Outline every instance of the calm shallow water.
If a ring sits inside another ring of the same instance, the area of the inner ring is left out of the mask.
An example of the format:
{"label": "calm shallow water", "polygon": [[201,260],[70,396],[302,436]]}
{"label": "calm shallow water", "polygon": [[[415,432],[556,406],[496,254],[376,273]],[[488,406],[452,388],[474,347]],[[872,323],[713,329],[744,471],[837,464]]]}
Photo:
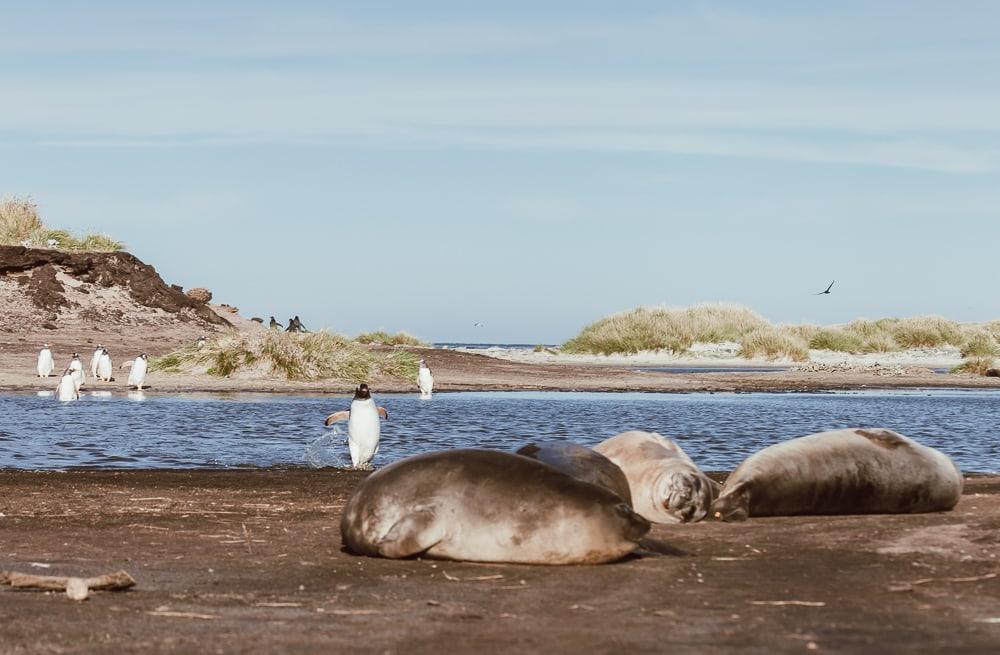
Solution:
{"label": "calm shallow water", "polygon": [[[482,447],[510,450],[532,440],[570,439],[590,446],[625,429],[652,430],[676,439],[705,470],[730,470],[759,448],[793,437],[834,428],[857,426],[892,428],[951,455],[965,471],[1000,471],[1000,392],[936,390],[818,394],[679,394],[523,393],[439,393],[430,401],[407,395],[384,395],[376,399],[389,410],[390,420],[384,424],[376,466],[416,453],[456,447]],[[0,468],[57,469],[73,467],[177,468],[235,466],[306,465],[308,453],[313,460],[348,462],[345,436],[321,426],[326,414],[349,407],[347,397],[279,396],[245,394],[146,395],[140,403],[134,395],[88,396],[78,402],[60,403],[51,397],[13,394],[0,395]]]}

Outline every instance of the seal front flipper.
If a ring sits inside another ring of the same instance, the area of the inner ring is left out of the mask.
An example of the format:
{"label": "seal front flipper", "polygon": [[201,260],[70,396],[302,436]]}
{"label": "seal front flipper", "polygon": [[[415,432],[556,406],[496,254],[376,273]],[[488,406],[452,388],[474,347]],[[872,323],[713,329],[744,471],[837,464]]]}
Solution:
{"label": "seal front flipper", "polygon": [[413,512],[403,517],[392,526],[383,538],[376,543],[376,549],[382,556],[390,558],[403,558],[417,555],[426,551],[441,541],[445,537],[444,523],[438,520],[433,509],[425,508]]}

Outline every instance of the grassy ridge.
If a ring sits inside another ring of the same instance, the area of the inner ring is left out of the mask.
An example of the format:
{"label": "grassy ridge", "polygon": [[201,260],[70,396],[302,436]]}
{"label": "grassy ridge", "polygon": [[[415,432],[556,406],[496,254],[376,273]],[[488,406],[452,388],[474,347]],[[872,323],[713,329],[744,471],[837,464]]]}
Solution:
{"label": "grassy ridge", "polygon": [[402,331],[392,334],[380,330],[362,333],[353,339],[358,343],[368,345],[376,345],[395,346],[399,345],[408,346],[427,346],[428,344],[420,339]]}
{"label": "grassy ridge", "polygon": [[387,376],[416,381],[418,365],[416,357],[403,351],[387,352],[374,351],[344,337],[326,332],[296,333],[269,330],[247,333],[230,332],[214,339],[201,348],[191,346],[151,360],[151,371],[206,373],[213,376],[226,377],[238,374],[276,375],[290,380],[305,381],[336,379],[354,383],[367,382],[378,376]]}
{"label": "grassy ridge", "polygon": [[[46,226],[39,216],[36,204],[29,198],[5,197],[0,200],[0,245],[25,245],[35,248],[54,248],[60,250],[94,252],[106,252],[122,250],[125,245],[103,234],[90,234],[78,239],[65,230],[52,229]],[[53,247],[48,244],[54,242]]]}
{"label": "grassy ridge", "polygon": [[825,327],[810,325],[774,325],[748,308],[732,304],[704,304],[686,308],[639,308],[603,318],[587,326],[576,336],[562,346],[566,353],[633,354],[642,351],[668,350],[677,354],[685,353],[695,343],[738,342],[742,357],[785,358],[800,361],[807,359],[810,348],[860,354],[904,351],[910,348],[952,346],[961,348],[963,357],[993,357],[999,352],[1000,320],[978,325],[962,324],[935,316],[854,321],[843,326]]}

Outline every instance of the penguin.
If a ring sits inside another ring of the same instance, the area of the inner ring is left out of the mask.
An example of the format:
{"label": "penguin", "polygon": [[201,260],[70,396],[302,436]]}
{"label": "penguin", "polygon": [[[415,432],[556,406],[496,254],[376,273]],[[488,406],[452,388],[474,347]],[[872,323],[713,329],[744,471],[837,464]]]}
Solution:
{"label": "penguin", "polygon": [[49,377],[54,369],[54,363],[52,353],[48,343],[42,345],[42,348],[39,353],[37,363],[37,372],[39,377]]}
{"label": "penguin", "polygon": [[113,370],[112,361],[108,351],[105,347],[100,357],[97,368],[98,372],[98,378],[105,382],[113,381]]}
{"label": "penguin", "polygon": [[73,370],[67,367],[61,378],[57,387],[56,395],[58,400],[63,401],[79,400],[79,391],[76,385],[76,380]]}
{"label": "penguin", "polygon": [[417,379],[418,386],[419,386],[422,398],[429,398],[432,396],[433,386],[433,378],[431,370],[426,364],[425,359],[419,359],[419,369]]}
{"label": "penguin", "polygon": [[133,361],[128,378],[128,386],[135,386],[137,390],[142,391],[148,366],[148,355],[143,353]]}
{"label": "penguin", "polygon": [[269,328],[271,329],[275,329],[280,330],[281,328],[281,324],[276,321],[274,316],[272,315],[270,318]]}
{"label": "penguin", "polygon": [[69,364],[68,369],[72,372],[76,385],[77,392],[85,383],[85,377],[82,362],[78,353],[73,353],[72,358]]}
{"label": "penguin", "polygon": [[289,318],[291,319],[288,319],[288,325],[285,329],[286,332],[296,332],[297,330],[293,318]]}
{"label": "penguin", "polygon": [[204,348],[207,343],[207,340],[205,336],[200,336],[197,341],[196,345],[199,350],[203,348]]}
{"label": "penguin", "polygon": [[304,327],[298,315],[296,315],[293,319],[295,327],[297,332],[302,332],[304,333],[309,331]]}
{"label": "penguin", "polygon": [[388,413],[384,407],[377,407],[372,397],[367,384],[361,384],[357,388],[349,410],[340,411],[328,416],[324,424],[328,426],[344,419],[348,419],[348,441],[352,464],[355,469],[368,467],[370,462],[378,451],[380,435],[380,417],[388,420]]}
{"label": "penguin", "polygon": [[103,345],[98,344],[94,353],[91,360],[90,369],[92,376],[96,378],[97,376],[97,366],[101,355],[103,350]]}

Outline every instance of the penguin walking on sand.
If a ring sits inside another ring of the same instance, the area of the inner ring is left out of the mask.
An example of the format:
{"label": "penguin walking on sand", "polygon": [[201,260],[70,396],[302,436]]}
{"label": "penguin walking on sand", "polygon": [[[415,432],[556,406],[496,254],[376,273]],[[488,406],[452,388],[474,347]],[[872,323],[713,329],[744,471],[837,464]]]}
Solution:
{"label": "penguin walking on sand", "polygon": [[425,359],[419,359],[419,369],[417,378],[417,382],[421,393],[421,398],[431,398],[433,389],[433,378],[431,370],[426,364]]}
{"label": "penguin walking on sand", "polygon": [[67,368],[63,374],[57,387],[56,398],[61,401],[67,401],[78,400],[80,396],[73,370]]}
{"label": "penguin walking on sand", "polygon": [[367,384],[361,384],[357,388],[349,410],[340,411],[328,416],[324,424],[328,426],[344,419],[348,419],[348,442],[353,468],[367,468],[378,450],[380,437],[380,418],[388,419],[388,414],[385,408],[376,405],[371,395]]}
{"label": "penguin walking on sand", "polygon": [[136,387],[140,392],[142,390],[148,368],[148,355],[143,353],[132,362],[128,378],[128,385]]}
{"label": "penguin walking on sand", "polygon": [[52,373],[54,369],[54,362],[52,353],[48,344],[43,344],[42,348],[39,353],[37,363],[37,372],[39,377],[49,377]]}
{"label": "penguin walking on sand", "polygon": [[76,386],[77,392],[85,383],[85,374],[83,368],[82,362],[78,353],[73,353],[72,358],[69,364],[68,368],[72,373]]}
{"label": "penguin walking on sand", "polygon": [[97,371],[97,377],[105,382],[113,381],[113,367],[111,358],[108,350],[104,348],[98,362]]}
{"label": "penguin walking on sand", "polygon": [[98,344],[94,353],[93,353],[90,365],[90,370],[93,377],[97,378],[97,368],[99,360],[103,350],[103,345]]}

